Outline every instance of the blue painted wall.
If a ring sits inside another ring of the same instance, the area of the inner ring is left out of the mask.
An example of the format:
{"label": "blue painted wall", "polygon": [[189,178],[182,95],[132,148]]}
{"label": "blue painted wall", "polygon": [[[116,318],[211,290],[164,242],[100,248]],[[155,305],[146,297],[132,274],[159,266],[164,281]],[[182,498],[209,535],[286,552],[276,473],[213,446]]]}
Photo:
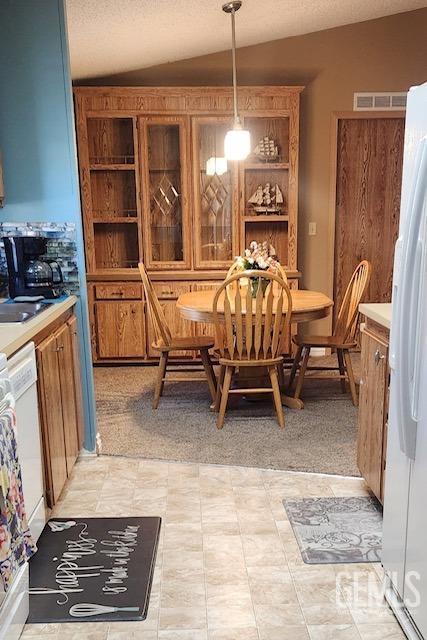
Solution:
{"label": "blue painted wall", "polygon": [[81,285],[80,298],[77,311],[80,325],[83,392],[86,426],[85,448],[91,450],[95,447],[96,426],[85,277],[84,251],[78,181],[71,86],[64,0],[0,0],[0,150],[2,154],[5,189],[5,206],[0,212],[1,221],[59,221],[75,222],[77,230],[78,258]]}

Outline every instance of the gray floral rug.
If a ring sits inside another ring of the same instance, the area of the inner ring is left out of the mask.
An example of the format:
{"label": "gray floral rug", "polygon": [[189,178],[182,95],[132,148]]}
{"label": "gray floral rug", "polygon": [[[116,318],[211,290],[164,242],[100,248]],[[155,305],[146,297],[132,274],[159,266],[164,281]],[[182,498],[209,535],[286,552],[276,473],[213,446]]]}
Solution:
{"label": "gray floral rug", "polygon": [[299,500],[287,499],[283,502],[300,549],[303,561],[308,564],[323,564],[379,562],[382,542],[382,513],[381,506],[375,498],[369,497],[351,497],[327,498],[311,498]]}

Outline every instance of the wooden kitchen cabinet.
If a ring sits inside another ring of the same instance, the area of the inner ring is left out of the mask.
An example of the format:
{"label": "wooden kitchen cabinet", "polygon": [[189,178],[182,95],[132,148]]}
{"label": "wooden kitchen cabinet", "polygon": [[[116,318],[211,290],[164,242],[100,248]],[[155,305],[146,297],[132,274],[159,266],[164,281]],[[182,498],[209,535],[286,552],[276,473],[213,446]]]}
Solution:
{"label": "wooden kitchen cabinet", "polygon": [[67,322],[69,328],[73,355],[72,368],[74,373],[76,414],[77,424],[78,451],[82,448],[84,439],[84,420],[83,411],[82,380],[80,362],[79,340],[78,335],[77,318],[74,314]]}
{"label": "wooden kitchen cabinet", "polygon": [[97,352],[99,359],[144,357],[146,352],[145,345],[145,332],[144,305],[142,301],[99,301],[94,304],[97,340]]}
{"label": "wooden kitchen cabinet", "polygon": [[382,503],[386,463],[386,451],[388,408],[389,371],[388,362],[388,355],[389,333],[384,327],[367,318],[366,324],[362,327],[361,336],[361,375],[359,401],[357,460],[359,469],[373,493]]}
{"label": "wooden kitchen cabinet", "polygon": [[53,507],[57,500],[78,456],[82,438],[82,416],[80,372],[77,348],[76,320],[73,315],[68,321],[64,323],[51,335],[36,346],[36,353],[38,372],[38,384],[39,406],[43,446],[47,506]]}
{"label": "wooden kitchen cabinet", "polygon": [[93,355],[95,362],[124,361],[140,360],[146,358],[146,329],[145,306],[141,282],[107,282],[105,283],[98,283],[89,287],[89,305]]}
{"label": "wooden kitchen cabinet", "polygon": [[65,445],[61,390],[59,378],[59,366],[56,335],[53,335],[36,347],[38,374],[39,409],[41,421],[46,491],[46,497],[49,506],[53,506],[57,500],[68,476],[67,467],[67,459]]}
{"label": "wooden kitchen cabinet", "polygon": [[62,407],[63,429],[64,434],[67,474],[69,474],[77,458],[79,450],[78,437],[77,410],[76,405],[74,376],[69,372],[73,372],[74,364],[74,357],[72,344],[70,327],[67,323],[56,332],[56,337],[59,372],[60,390]]}

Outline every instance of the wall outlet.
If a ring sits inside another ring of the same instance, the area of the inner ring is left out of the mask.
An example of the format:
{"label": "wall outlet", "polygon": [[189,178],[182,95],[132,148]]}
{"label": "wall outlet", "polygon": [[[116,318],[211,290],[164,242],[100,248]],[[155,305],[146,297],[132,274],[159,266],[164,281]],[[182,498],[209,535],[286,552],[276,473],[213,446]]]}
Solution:
{"label": "wall outlet", "polygon": [[317,226],[316,222],[309,222],[309,228],[308,235],[311,236],[315,236],[317,232]]}

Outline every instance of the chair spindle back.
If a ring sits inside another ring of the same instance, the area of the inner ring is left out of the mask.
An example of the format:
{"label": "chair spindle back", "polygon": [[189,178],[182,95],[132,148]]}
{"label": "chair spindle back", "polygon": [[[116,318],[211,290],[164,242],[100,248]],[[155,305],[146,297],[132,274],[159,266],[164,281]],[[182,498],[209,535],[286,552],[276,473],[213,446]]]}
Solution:
{"label": "chair spindle back", "polygon": [[138,265],[148,305],[149,312],[154,330],[155,338],[156,343],[162,343],[166,346],[170,345],[172,341],[172,336],[166,321],[163,310],[148,275],[144,265],[141,261]]}
{"label": "chair spindle back", "polygon": [[[264,360],[274,358],[282,354],[289,328],[292,310],[292,299],[288,285],[280,276],[266,271],[249,270],[235,273],[225,280],[216,292],[213,303],[213,315],[217,342],[222,357],[232,360]],[[252,296],[252,284],[256,289],[256,296]],[[223,305],[223,323],[221,320],[222,310]],[[265,289],[265,280],[269,281]],[[277,291],[272,290],[276,284]]]}
{"label": "chair spindle back", "polygon": [[338,315],[333,336],[339,336],[344,343],[350,343],[354,341],[357,327],[358,308],[363,296],[367,289],[371,274],[371,265],[366,259],[359,263],[354,272],[347,287]]}

